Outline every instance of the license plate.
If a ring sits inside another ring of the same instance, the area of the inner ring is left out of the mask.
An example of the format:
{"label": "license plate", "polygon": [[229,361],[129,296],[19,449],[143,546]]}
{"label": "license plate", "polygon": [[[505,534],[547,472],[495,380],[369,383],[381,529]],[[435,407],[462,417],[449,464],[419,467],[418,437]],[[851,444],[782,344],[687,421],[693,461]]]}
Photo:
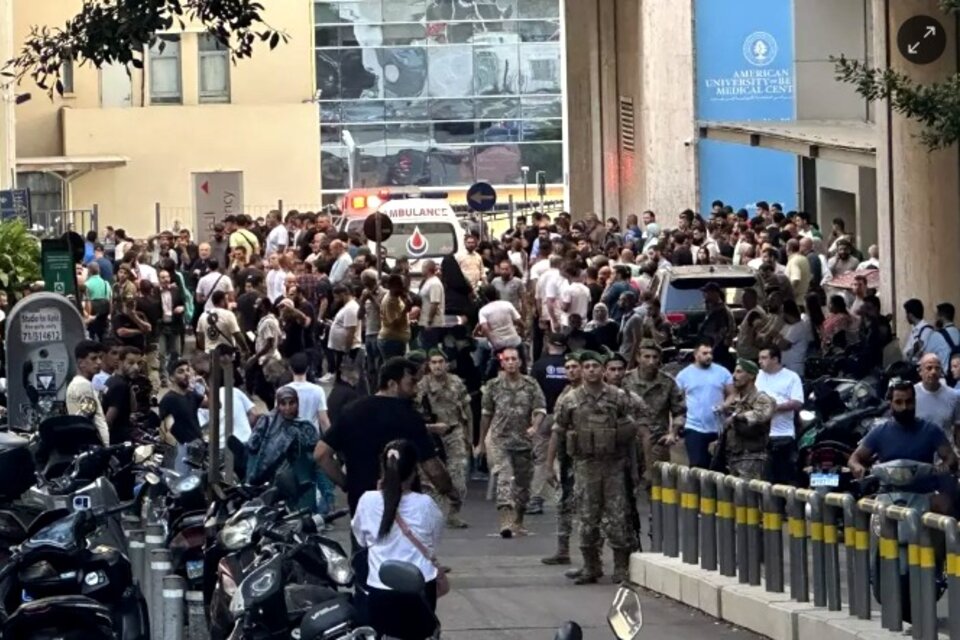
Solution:
{"label": "license plate", "polygon": [[202,577],[204,569],[203,564],[203,560],[196,560],[186,562],[186,570],[188,579],[194,579]]}
{"label": "license plate", "polygon": [[840,482],[840,477],[838,474],[826,473],[812,473],[810,477],[810,487],[838,487]]}

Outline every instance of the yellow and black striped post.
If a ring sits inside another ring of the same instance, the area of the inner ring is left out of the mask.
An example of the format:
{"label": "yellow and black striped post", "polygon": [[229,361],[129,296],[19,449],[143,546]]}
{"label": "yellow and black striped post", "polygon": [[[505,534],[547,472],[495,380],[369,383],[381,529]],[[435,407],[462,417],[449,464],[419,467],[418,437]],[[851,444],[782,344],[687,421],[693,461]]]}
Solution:
{"label": "yellow and black striped post", "polygon": [[881,621],[883,628],[892,631],[902,632],[901,586],[899,550],[897,521],[887,516],[886,510],[891,507],[880,507],[876,512],[881,521],[881,529],[878,544],[880,569],[879,570],[881,610]]}
{"label": "yellow and black striped post", "polygon": [[811,542],[810,547],[812,559],[812,574],[814,605],[821,607],[826,606],[826,588],[823,517],[823,496],[813,491],[807,491],[805,495],[810,508],[810,536]]}
{"label": "yellow and black striped post", "polygon": [[787,491],[786,506],[788,518],[789,547],[790,561],[791,598],[798,602],[809,602],[809,582],[807,556],[807,531],[805,513],[805,504],[798,494],[799,489],[791,488]]}
{"label": "yellow and black striped post", "polygon": [[747,518],[747,513],[749,493],[746,481],[738,478],[733,478],[734,500],[736,528],[736,559],[738,579],[741,584],[747,584],[749,580],[749,557],[750,553],[749,546],[749,532]]}
{"label": "yellow and black striped post", "polygon": [[830,611],[841,611],[841,593],[838,522],[839,523],[844,494],[834,493],[829,493],[824,496],[822,512],[823,534],[824,572],[827,606]]}
{"label": "yellow and black striped post", "polygon": [[[861,504],[857,503],[853,512],[854,520],[853,532],[854,553],[854,578],[847,583],[851,594],[856,593],[857,597],[851,599],[851,606],[858,618],[867,620],[871,618],[870,574],[871,570],[870,547],[870,515]],[[848,556],[850,551],[848,546]]]}
{"label": "yellow and black striped post", "polygon": [[716,482],[723,482],[723,475],[703,469],[694,472],[699,476],[700,496],[700,524],[701,528],[700,543],[700,565],[702,569],[713,571],[717,570],[717,487]]}
{"label": "yellow and black striped post", "polygon": [[662,467],[661,510],[663,521],[663,552],[666,556],[676,558],[679,553],[679,543],[677,473],[677,465],[667,464]]}
{"label": "yellow and black striped post", "polygon": [[[780,593],[784,592],[783,539],[782,533],[784,501],[774,493],[774,485],[767,483],[762,492],[762,522],[764,534],[764,566],[766,591]],[[786,488],[778,485],[779,490]]]}
{"label": "yellow and black striped post", "polygon": [[750,585],[757,586],[761,584],[762,574],[761,570],[764,551],[763,542],[764,531],[761,526],[761,496],[764,489],[770,484],[759,480],[750,480],[747,485],[747,506],[746,510],[747,530],[749,548],[748,563],[748,579]]}
{"label": "yellow and black striped post", "polygon": [[698,470],[687,467],[681,467],[679,475],[682,548],[682,559],[685,564],[697,564],[699,548],[699,485],[695,474]]}
{"label": "yellow and black striped post", "polygon": [[715,472],[715,478],[717,493],[718,542],[719,550],[719,565],[721,575],[730,577],[737,576],[736,543],[736,528],[733,484],[730,477]]}
{"label": "yellow and black striped post", "polygon": [[651,497],[651,521],[652,525],[651,546],[651,550],[656,553],[662,552],[663,546],[663,526],[661,505],[662,495],[662,475],[664,467],[667,463],[659,462],[655,462],[652,477],[651,489],[650,493]]}

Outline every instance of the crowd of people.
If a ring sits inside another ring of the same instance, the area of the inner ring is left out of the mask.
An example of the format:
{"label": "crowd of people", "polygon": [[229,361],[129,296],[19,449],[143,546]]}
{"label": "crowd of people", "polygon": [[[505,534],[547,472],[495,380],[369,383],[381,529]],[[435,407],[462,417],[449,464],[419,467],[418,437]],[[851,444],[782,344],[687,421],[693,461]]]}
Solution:
{"label": "crowd of people", "polygon": [[[934,421],[950,434],[960,419],[960,398],[951,387],[960,375],[960,337],[951,303],[937,304],[937,327],[924,321],[924,303],[914,299],[903,305],[913,329],[902,349],[876,294],[879,255],[874,245],[861,252],[839,218],[825,234],[808,215],[761,202],[749,213],[717,202],[705,217],[688,210],[665,222],[649,211],[620,220],[535,214],[494,238],[482,222],[469,228],[463,251],[439,260],[385,260],[382,271],[364,238],[340,231],[329,213],[272,212],[262,221],[232,215],[214,227],[212,240],[196,244],[187,229],[133,241],[121,228],[89,233],[78,282],[90,340],[77,346],[78,375],[68,390],[68,410],[94,418],[106,441],[124,440],[155,397],[164,434],[180,448],[201,436],[207,415],[212,357],[232,359],[235,376],[233,406],[232,434],[248,457],[247,478],[263,480],[270,462],[295,443],[297,474],[316,480],[317,509],[329,509],[336,499],[334,484],[346,490],[357,545],[373,548],[390,539],[434,581],[444,571],[404,532],[390,534],[392,523],[400,521],[434,553],[440,527],[468,527],[460,515],[471,473],[490,470],[502,538],[526,535],[526,517],[542,514],[547,499],[557,498],[557,550],[544,564],[571,565],[570,542],[576,520],[584,566],[566,572],[581,585],[601,578],[603,539],[614,551],[614,580],[626,577],[629,553],[641,545],[640,509],[657,461],[677,461],[782,483],[797,482],[797,418],[812,355],[836,359],[862,375],[900,359],[918,365],[917,418]],[[755,286],[728,290],[710,281],[702,289],[705,318],[688,344],[678,344],[675,322],[660,307],[660,272],[692,265],[738,265],[755,276]],[[691,348],[690,364],[675,359],[678,345]],[[381,549],[371,556],[371,570],[385,558]],[[405,497],[423,490],[432,500]]]}

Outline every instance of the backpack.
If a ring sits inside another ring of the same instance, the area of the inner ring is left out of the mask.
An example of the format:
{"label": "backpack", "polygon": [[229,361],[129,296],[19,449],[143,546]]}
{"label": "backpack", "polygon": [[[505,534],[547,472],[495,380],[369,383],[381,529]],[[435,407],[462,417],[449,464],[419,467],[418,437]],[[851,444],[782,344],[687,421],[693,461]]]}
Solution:
{"label": "backpack", "polygon": [[932,326],[928,325],[921,329],[911,346],[911,357],[910,359],[913,364],[918,364],[920,359],[924,353],[925,343],[923,337],[925,329],[931,331],[935,330]]}
{"label": "backpack", "polygon": [[[946,327],[938,331],[942,335],[948,346],[950,358],[956,355],[960,354],[960,344],[955,344],[951,337]],[[946,363],[945,369],[949,367],[949,363]]]}

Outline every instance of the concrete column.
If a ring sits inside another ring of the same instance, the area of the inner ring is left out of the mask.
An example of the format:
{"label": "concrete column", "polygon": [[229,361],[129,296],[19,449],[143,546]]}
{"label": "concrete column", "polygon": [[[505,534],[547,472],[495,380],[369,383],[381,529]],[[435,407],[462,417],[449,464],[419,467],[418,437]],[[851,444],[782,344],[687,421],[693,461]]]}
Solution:
{"label": "concrete column", "polygon": [[[14,188],[16,184],[16,136],[15,101],[16,89],[14,83],[5,78],[0,78],[0,190]],[[14,55],[14,49],[13,0],[0,0],[0,60],[10,60]]]}
{"label": "concrete column", "polygon": [[603,155],[601,121],[600,36],[598,29],[598,0],[564,0],[565,33],[567,125],[566,143],[569,175],[567,181],[568,199],[571,212],[577,217],[592,211],[603,213]]}
{"label": "concrete column", "polygon": [[[897,320],[898,333],[903,337],[907,328],[901,307],[904,300],[916,297],[924,302],[931,318],[935,304],[944,301],[958,302],[956,277],[960,270],[960,176],[960,157],[957,146],[931,153],[916,137],[922,127],[891,111],[886,104],[878,104],[876,110],[878,130],[877,177],[878,236],[882,269],[881,297],[885,313],[893,311]],[[958,49],[956,19],[943,13],[937,0],[873,0],[873,9],[876,64],[907,74],[920,84],[944,80],[958,70]],[[948,40],[946,52],[939,60],[927,65],[916,65],[906,60],[897,48],[897,32],[905,20],[919,14],[934,16],[945,26]]]}
{"label": "concrete column", "polygon": [[602,167],[603,203],[602,217],[620,217],[620,150],[619,117],[618,48],[620,26],[617,19],[617,10],[618,0],[598,0],[598,29],[600,49],[600,102],[603,163]]}

